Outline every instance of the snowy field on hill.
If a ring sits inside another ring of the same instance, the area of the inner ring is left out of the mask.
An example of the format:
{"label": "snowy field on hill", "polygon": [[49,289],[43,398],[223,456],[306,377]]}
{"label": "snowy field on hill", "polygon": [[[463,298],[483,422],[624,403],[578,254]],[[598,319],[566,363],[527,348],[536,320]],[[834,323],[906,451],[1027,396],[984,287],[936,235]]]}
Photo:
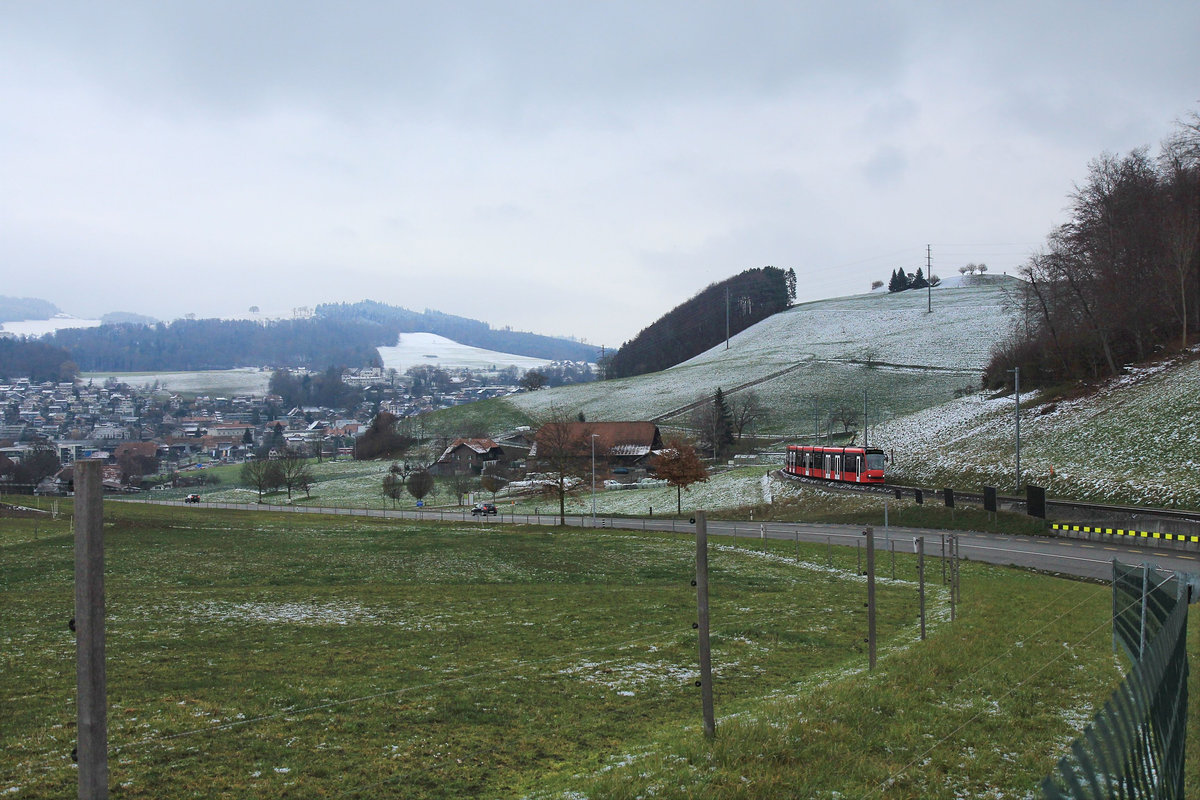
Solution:
{"label": "snowy field on hill", "polygon": [[[400,371],[419,364],[426,364],[443,368],[464,367],[479,370],[500,369],[511,365],[526,370],[547,364],[547,360],[529,358],[466,346],[437,335],[425,333],[402,334],[399,346],[378,348],[385,366]],[[184,372],[130,373],[109,372],[84,374],[83,379],[101,382],[110,377],[133,386],[150,387],[156,385],[168,391],[190,394],[244,395],[251,394],[261,396],[267,393],[271,371],[254,368]]]}
{"label": "snowy field on hill", "polygon": [[72,317],[68,315],[57,315],[49,319],[34,320],[11,321],[0,323],[0,331],[23,337],[39,337],[63,329],[96,327],[102,324],[100,319],[83,319]]}
{"label": "snowy field on hill", "polygon": [[[1127,375],[1104,384],[1094,396],[1041,404],[1033,394],[1022,397],[1021,430],[1021,468],[1026,482],[1046,487],[1049,495],[1153,506],[1200,508],[1200,454],[1195,446],[1200,439],[1200,360],[1133,368]],[[994,485],[1009,493],[1015,486],[1015,402],[1012,395],[997,397],[975,394],[883,424],[872,430],[872,443],[896,454],[891,474],[898,481],[978,490],[981,485]]]}
{"label": "snowy field on hill", "polygon": [[267,393],[271,371],[254,368],[235,368],[237,369],[182,372],[131,373],[115,372],[82,373],[81,380],[101,383],[110,378],[129,385],[149,388],[156,386],[166,391],[197,395],[253,395],[262,396]]}
{"label": "snowy field on hill", "polygon": [[396,346],[377,348],[385,368],[394,369],[402,373],[409,368],[421,365],[429,365],[445,368],[467,368],[475,370],[498,370],[513,365],[524,371],[548,364],[550,359],[540,359],[488,350],[465,345],[432,333],[402,333]]}
{"label": "snowy field on hill", "polygon": [[504,401],[535,417],[547,414],[553,405],[598,420],[652,419],[664,415],[722,387],[726,392],[787,369],[786,374],[752,387],[773,414],[762,430],[781,434],[806,433],[813,430],[813,405],[820,407],[821,425],[827,425],[829,411],[838,406],[862,407],[864,389],[879,419],[900,415],[952,399],[959,389],[975,390],[994,343],[1008,335],[1012,319],[1009,291],[1016,281],[1002,280],[982,285],[933,289],[933,314],[927,312],[927,293],[867,294],[803,304],[771,317],[732,338],[727,351],[723,343],[675,367],[648,375],[519,395]]}

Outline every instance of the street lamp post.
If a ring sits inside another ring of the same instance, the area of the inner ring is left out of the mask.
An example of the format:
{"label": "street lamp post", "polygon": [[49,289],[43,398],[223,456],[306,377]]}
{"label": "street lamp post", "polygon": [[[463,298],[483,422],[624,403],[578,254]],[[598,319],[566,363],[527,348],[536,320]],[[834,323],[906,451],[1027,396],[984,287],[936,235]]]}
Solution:
{"label": "street lamp post", "polygon": [[592,466],[592,518],[593,528],[596,528],[596,483],[595,460],[595,440],[599,434],[591,434]]}

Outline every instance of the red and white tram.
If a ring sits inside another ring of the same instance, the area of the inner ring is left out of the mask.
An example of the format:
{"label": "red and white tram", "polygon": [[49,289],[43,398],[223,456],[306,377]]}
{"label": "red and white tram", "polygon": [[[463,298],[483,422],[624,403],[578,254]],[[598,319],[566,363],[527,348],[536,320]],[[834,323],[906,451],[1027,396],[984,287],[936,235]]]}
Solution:
{"label": "red and white tram", "polygon": [[787,449],[785,472],[797,476],[855,483],[884,483],[885,453],[880,449],[857,447],[828,447],[791,445]]}

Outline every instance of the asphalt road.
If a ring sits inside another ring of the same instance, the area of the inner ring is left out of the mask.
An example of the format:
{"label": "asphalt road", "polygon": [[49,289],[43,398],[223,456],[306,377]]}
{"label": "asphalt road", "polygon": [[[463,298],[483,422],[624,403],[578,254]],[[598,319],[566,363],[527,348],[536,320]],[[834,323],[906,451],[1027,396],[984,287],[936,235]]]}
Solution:
{"label": "asphalt road", "polygon": [[[959,538],[959,555],[966,560],[1019,567],[1099,580],[1111,580],[1113,558],[1128,564],[1149,563],[1161,569],[1200,574],[1200,554],[1128,544],[1123,541],[1102,542],[1053,537],[1012,536],[973,532],[954,532]],[[456,521],[483,526],[507,524],[557,525],[558,515],[503,514],[473,517],[468,510],[394,510],[211,503],[185,504],[180,501],[140,501],[199,508],[271,511],[282,513],[308,513],[438,521]],[[708,536],[794,540],[849,546],[864,540],[862,527],[843,525],[771,522],[762,523],[708,519]],[[567,526],[661,531],[694,532],[695,526],[686,519],[662,518],[616,518],[567,515]],[[926,556],[940,556],[944,540],[952,532],[895,527],[875,529],[876,547],[886,550],[893,540],[897,551],[913,552],[914,538],[924,536]]]}

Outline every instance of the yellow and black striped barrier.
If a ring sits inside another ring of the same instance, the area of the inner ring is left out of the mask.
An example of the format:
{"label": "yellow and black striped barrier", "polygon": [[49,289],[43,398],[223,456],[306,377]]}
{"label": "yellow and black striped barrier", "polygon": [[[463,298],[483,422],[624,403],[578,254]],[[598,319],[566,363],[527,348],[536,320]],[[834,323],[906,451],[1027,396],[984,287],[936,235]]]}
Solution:
{"label": "yellow and black striped barrier", "polygon": [[1072,525],[1052,523],[1051,529],[1068,532],[1078,532],[1104,534],[1109,535],[1192,543],[1200,543],[1200,536],[1119,529],[1103,527]]}

